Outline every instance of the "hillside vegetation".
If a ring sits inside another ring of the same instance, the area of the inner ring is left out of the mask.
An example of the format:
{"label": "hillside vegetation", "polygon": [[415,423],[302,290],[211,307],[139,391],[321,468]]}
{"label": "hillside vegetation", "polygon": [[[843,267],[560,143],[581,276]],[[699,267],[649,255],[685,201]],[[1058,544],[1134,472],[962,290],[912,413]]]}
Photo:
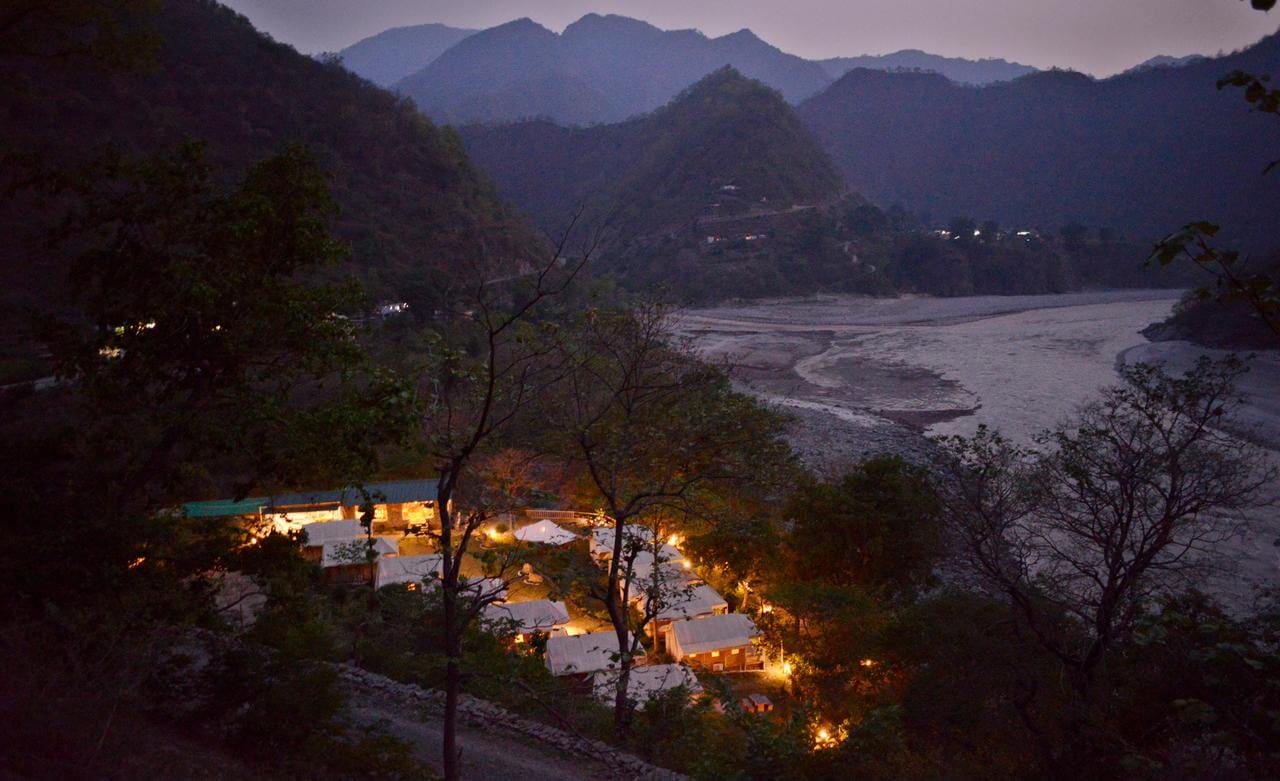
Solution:
{"label": "hillside vegetation", "polygon": [[1059,238],[1057,229],[1023,234],[989,224],[985,235],[974,237],[978,223],[959,218],[955,231],[934,232],[900,207],[883,209],[852,193],[843,193],[836,170],[781,95],[726,68],[708,77],[658,112],[629,122],[588,128],[564,128],[545,120],[461,129],[471,155],[496,178],[501,190],[555,241],[576,216],[581,227],[606,227],[610,243],[595,269],[615,276],[628,289],[701,304],[733,297],[760,297],[827,292],[883,294],[916,292],[946,295],[1050,293],[1088,287],[1175,285],[1186,279],[1175,274],[1156,279],[1141,267],[1148,248],[1076,225]]}
{"label": "hillside vegetation", "polygon": [[[210,162],[234,174],[289,143],[303,142],[314,150],[340,209],[335,231],[352,246],[347,268],[360,273],[370,295],[408,301],[425,311],[446,295],[451,269],[484,246],[487,252],[512,256],[544,251],[536,236],[526,228],[469,160],[456,133],[432,125],[408,102],[378,88],[338,66],[315,61],[255,31],[246,19],[209,0],[166,0],[137,23],[154,27],[162,42],[153,62],[132,70],[64,69],[58,59],[13,57],[3,62],[3,120],[0,124],[0,149],[36,151],[20,161],[67,168],[99,158],[104,145],[113,144],[128,154],[153,153],[196,137],[207,145]],[[57,210],[34,211],[25,197],[0,205],[0,218],[13,227],[2,239],[5,259],[0,267],[1,307],[11,321],[25,318],[25,308],[57,306],[64,297],[65,267],[59,255],[26,240],[40,235]],[[26,170],[8,166],[6,176],[26,176]]]}
{"label": "hillside vegetation", "polygon": [[1036,72],[1036,68],[1000,58],[987,58],[976,60],[954,57],[945,57],[914,49],[894,52],[890,54],[832,58],[820,61],[832,79],[838,79],[853,68],[864,68],[889,71],[906,70],[919,70],[937,73],[959,84],[981,85],[1011,80]]}
{"label": "hillside vegetation", "polygon": [[848,185],[880,203],[895,203],[944,221],[959,213],[1021,227],[1047,229],[1074,221],[1115,229],[1140,243],[1152,242],[1189,221],[1208,218],[1234,230],[1231,241],[1264,249],[1275,247],[1280,228],[1273,205],[1280,196],[1280,178],[1260,173],[1280,145],[1280,132],[1270,118],[1251,111],[1237,90],[1218,90],[1216,81],[1235,69],[1262,74],[1280,74],[1280,37],[1271,36],[1248,50],[1222,58],[1197,60],[1182,66],[1153,68],[1100,81],[1072,72],[1045,72],[982,88],[961,87],[935,74],[855,70],[798,108],[801,116],[838,164]]}
{"label": "hillside vegetation", "polygon": [[618,231],[635,236],[685,227],[699,217],[780,209],[832,199],[842,190],[837,173],[825,153],[817,146],[779,93],[730,69],[722,69],[694,85],[662,109],[629,122],[589,128],[569,129],[541,120],[498,126],[472,126],[461,129],[470,154],[499,182],[503,192],[529,214],[540,227],[554,235],[583,206],[589,219],[606,221]]}

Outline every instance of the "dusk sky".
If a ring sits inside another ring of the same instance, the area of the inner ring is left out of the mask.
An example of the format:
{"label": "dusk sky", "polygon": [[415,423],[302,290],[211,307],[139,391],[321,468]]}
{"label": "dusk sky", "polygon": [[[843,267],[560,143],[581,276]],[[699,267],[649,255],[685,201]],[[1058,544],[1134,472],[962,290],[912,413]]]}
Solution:
{"label": "dusk sky", "polygon": [[1209,54],[1243,47],[1276,30],[1280,15],[1259,13],[1240,0],[790,0],[749,2],[745,0],[229,0],[227,4],[245,14],[261,29],[305,52],[336,50],[390,27],[436,21],[458,27],[484,28],[525,16],[557,31],[587,12],[616,13],[642,19],[665,29],[696,28],[713,37],[746,28],[786,51],[812,58],[889,52],[912,47],[950,56],[1001,57],[1039,67],[1068,67],[1098,75],[1109,75],[1158,54]]}

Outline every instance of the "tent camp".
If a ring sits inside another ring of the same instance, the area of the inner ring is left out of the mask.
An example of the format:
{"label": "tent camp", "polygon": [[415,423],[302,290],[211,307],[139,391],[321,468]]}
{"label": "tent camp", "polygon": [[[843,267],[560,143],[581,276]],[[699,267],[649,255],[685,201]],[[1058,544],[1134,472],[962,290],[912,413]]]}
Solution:
{"label": "tent camp", "polygon": [[[628,677],[627,692],[628,699],[641,704],[666,691],[682,686],[692,694],[701,693],[702,689],[694,673],[688,666],[681,664],[662,664],[633,667]],[[618,680],[618,671],[602,671],[594,674],[592,678],[592,685],[595,696],[602,701],[612,703],[615,697]]]}
{"label": "tent camp", "polygon": [[522,542],[557,546],[569,544],[579,539],[575,534],[561,527],[549,520],[543,519],[515,531],[513,537]]}
{"label": "tent camp", "polygon": [[718,672],[730,672],[763,669],[763,660],[753,641],[760,633],[748,616],[739,612],[671,623],[666,648],[673,658]]}
{"label": "tent camp", "polygon": [[501,625],[507,622],[513,622],[516,642],[522,642],[526,636],[535,633],[552,633],[561,631],[571,621],[565,603],[546,600],[532,600],[528,601],[486,605],[483,614],[484,620],[491,625]]}
{"label": "tent camp", "polygon": [[[548,639],[545,654],[545,662],[552,675],[556,676],[588,674],[617,667],[618,641],[617,635],[612,630],[579,635],[566,635],[554,636]],[[632,638],[628,637],[628,643],[632,642]]]}

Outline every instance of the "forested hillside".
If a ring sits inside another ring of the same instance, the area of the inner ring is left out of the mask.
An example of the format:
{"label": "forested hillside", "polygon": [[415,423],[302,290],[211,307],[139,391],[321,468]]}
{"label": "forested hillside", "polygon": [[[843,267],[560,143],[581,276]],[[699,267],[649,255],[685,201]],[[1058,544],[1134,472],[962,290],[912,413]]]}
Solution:
{"label": "forested hillside", "polygon": [[852,69],[861,68],[890,71],[905,70],[919,70],[937,73],[959,84],[981,85],[1010,80],[1036,72],[1036,68],[998,58],[989,58],[976,60],[954,57],[945,57],[914,49],[898,51],[889,54],[831,58],[820,61],[832,79],[838,79]]}
{"label": "forested hillside", "polygon": [[[470,162],[455,132],[435,127],[404,100],[375,87],[337,65],[320,63],[258,33],[244,18],[210,0],[166,0],[137,23],[152,26],[161,41],[153,63],[126,70],[63,69],[58,59],[13,56],[5,61],[0,144],[5,151],[38,150],[10,161],[64,169],[100,157],[103,145],[113,144],[130,154],[169,149],[193,137],[207,143],[210,161],[222,170],[236,173],[289,143],[304,142],[316,153],[340,209],[335,231],[351,244],[350,268],[359,270],[371,297],[391,296],[427,307],[444,295],[451,267],[479,250],[506,255],[542,252],[541,245]],[[25,198],[5,202],[4,262],[0,270],[5,318],[24,319],[27,305],[58,305],[66,274],[56,254],[27,241],[45,230]],[[7,167],[6,176],[26,175],[26,169]]]}
{"label": "forested hillside", "polygon": [[470,154],[500,184],[502,191],[548,232],[555,235],[583,207],[589,220],[607,221],[619,231],[634,236],[684,227],[699,217],[784,209],[796,204],[810,204],[834,198],[841,190],[838,174],[779,93],[732,70],[724,68],[694,85],[670,104],[649,115],[621,124],[573,129],[538,120],[508,125],[464,127],[462,131]]}
{"label": "forested hillside", "polygon": [[1280,196],[1280,178],[1260,173],[1280,147],[1280,130],[1270,118],[1251,112],[1238,89],[1218,90],[1216,81],[1237,68],[1260,74],[1280,74],[1280,37],[1271,36],[1248,50],[1227,57],[1196,61],[1177,68],[1153,68],[1100,81],[1072,72],[1045,72],[982,88],[961,87],[938,75],[855,70],[799,108],[800,114],[840,166],[848,185],[880,203],[897,203],[941,222],[961,214],[1027,228],[1050,228],[1074,221],[1113,228],[1137,242],[1150,242],[1194,219],[1221,221],[1233,242],[1257,247],[1275,246],[1280,227],[1273,205]]}
{"label": "forested hillside", "polygon": [[654,114],[621,124],[569,129],[544,120],[461,129],[470,153],[495,178],[504,193],[555,241],[574,218],[587,229],[607,226],[608,243],[594,269],[612,275],[627,288],[680,301],[708,302],[733,297],[760,297],[827,292],[878,294],[915,292],[945,295],[1043,293],[1093,287],[1176,285],[1186,281],[1185,274],[1155,278],[1141,266],[1150,248],[1078,225],[1023,235],[996,224],[957,219],[948,231],[934,231],[900,207],[881,208],[855,193],[844,194],[833,166],[779,94],[730,70],[721,70]]}

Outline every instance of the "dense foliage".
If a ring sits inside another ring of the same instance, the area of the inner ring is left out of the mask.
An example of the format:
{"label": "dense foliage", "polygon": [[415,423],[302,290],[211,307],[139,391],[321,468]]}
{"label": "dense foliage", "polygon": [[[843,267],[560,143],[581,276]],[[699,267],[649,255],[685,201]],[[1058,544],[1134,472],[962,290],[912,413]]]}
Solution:
{"label": "dense foliage", "polygon": [[[219,177],[227,180],[287,142],[306,142],[331,178],[329,185],[340,212],[333,229],[351,244],[348,267],[359,270],[371,297],[408,301],[424,316],[446,299],[451,270],[482,244],[491,255],[538,255],[542,250],[468,161],[456,134],[430,125],[408,102],[379,89],[334,64],[320,63],[266,37],[229,9],[207,0],[166,0],[125,18],[128,29],[141,29],[161,41],[152,58],[129,70],[84,67],[80,61],[0,51],[6,76],[0,86],[4,116],[0,126],[4,186],[30,181],[33,172],[66,171],[73,165],[98,158],[100,147],[112,143],[134,152],[155,152],[196,137],[205,143]],[[45,252],[38,243],[47,226],[58,219],[61,200],[34,201],[26,190],[2,205],[4,223],[20,227],[5,233],[0,273],[6,329],[17,329],[29,306],[44,310],[61,305],[67,293],[63,256]]]}

